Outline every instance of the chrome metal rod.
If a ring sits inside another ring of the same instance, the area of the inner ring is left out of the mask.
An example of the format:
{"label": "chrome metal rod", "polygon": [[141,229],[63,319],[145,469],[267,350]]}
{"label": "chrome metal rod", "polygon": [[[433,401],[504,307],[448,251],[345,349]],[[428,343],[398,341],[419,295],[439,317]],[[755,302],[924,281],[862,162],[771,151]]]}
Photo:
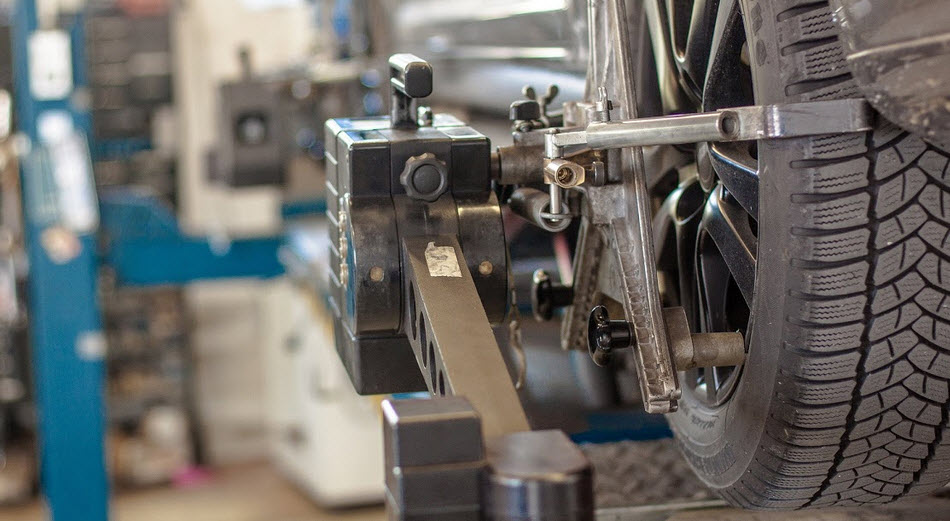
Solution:
{"label": "chrome metal rod", "polygon": [[562,214],[562,196],[561,189],[558,185],[552,184],[549,187],[550,199],[550,203],[549,212],[552,214]]}
{"label": "chrome metal rod", "polygon": [[566,147],[583,145],[594,150],[599,150],[646,146],[683,144],[712,141],[722,141],[735,138],[739,120],[733,112],[717,112],[637,119],[613,122],[593,123],[583,130],[547,134],[546,152],[548,156],[557,155]]}
{"label": "chrome metal rod", "polygon": [[683,144],[728,139],[735,130],[734,126],[730,132],[729,121],[737,121],[726,112],[705,113],[654,118],[646,118],[626,121],[590,124],[586,131],[587,145],[592,149],[622,148],[635,146]]}

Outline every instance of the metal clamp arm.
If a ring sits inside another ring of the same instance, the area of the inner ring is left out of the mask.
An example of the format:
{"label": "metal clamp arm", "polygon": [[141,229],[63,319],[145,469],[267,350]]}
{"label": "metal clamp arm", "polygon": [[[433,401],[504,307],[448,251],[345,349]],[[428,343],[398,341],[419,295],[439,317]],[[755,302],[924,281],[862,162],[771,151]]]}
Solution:
{"label": "metal clamp arm", "polygon": [[442,236],[406,238],[403,243],[406,266],[407,307],[404,311],[404,328],[429,389],[436,395],[464,395],[482,416],[482,426],[486,438],[531,429],[492,331],[490,324],[457,240],[454,236]]}
{"label": "metal clamp arm", "polygon": [[583,146],[596,150],[648,146],[688,144],[702,142],[723,142],[765,139],[782,139],[816,135],[858,132],[871,130],[873,122],[873,112],[865,99],[846,99],[776,105],[737,107],[713,112],[635,119],[623,121],[592,123],[582,130],[546,134],[545,139],[545,152],[548,158],[560,157],[564,147]]}

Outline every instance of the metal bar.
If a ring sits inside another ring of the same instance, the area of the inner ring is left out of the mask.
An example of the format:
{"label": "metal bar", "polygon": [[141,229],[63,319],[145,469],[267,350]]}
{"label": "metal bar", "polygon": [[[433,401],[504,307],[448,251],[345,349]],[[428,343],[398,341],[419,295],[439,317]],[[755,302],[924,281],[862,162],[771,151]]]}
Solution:
{"label": "metal bar", "polygon": [[805,102],[777,105],[742,107],[720,111],[730,117],[734,114],[738,121],[738,126],[733,137],[722,141],[741,141],[761,139],[779,139],[831,134],[838,134],[869,131],[873,128],[874,111],[865,99],[855,98],[853,99]]}
{"label": "metal bar", "polygon": [[569,146],[585,146],[594,150],[664,145],[688,144],[702,142],[728,142],[767,139],[783,139],[819,135],[869,131],[873,125],[873,112],[865,99],[847,99],[777,105],[739,107],[706,113],[669,116],[590,124],[585,130],[553,133],[546,136],[550,146],[546,150],[556,150]]}
{"label": "metal bar", "polygon": [[588,147],[595,149],[623,148],[633,146],[666,145],[710,141],[718,141],[726,137],[723,128],[724,114],[719,112],[641,119],[617,122],[597,123],[589,125],[585,133]]}
{"label": "metal bar", "polygon": [[[667,413],[675,410],[681,393],[678,383],[669,342],[666,336],[656,270],[650,268],[655,261],[652,227],[652,209],[642,152],[639,147],[629,147],[621,151],[622,184],[590,188],[587,195],[606,204],[591,202],[592,222],[608,226],[608,236],[616,256],[622,288],[622,302],[626,319],[636,332],[636,363],[645,410],[651,413]],[[590,0],[591,19],[600,22],[591,24],[592,38],[605,33],[609,51],[599,57],[601,61],[592,63],[594,75],[603,73],[603,78],[595,76],[594,82],[603,86],[617,86],[610,95],[619,102],[623,117],[629,120],[637,119],[637,102],[633,58],[628,44],[630,40],[624,0]]]}
{"label": "metal bar", "polygon": [[482,429],[486,438],[530,429],[527,419],[490,325],[458,241],[453,235],[407,238],[403,242],[408,295],[404,318],[404,329],[432,394],[465,396],[482,416]]}
{"label": "metal bar", "polygon": [[[29,267],[30,330],[37,412],[42,491],[53,521],[105,521],[108,517],[108,482],[105,464],[104,443],[105,418],[103,358],[105,347],[98,304],[96,251],[98,242],[94,227],[72,228],[50,212],[49,202],[61,195],[49,180],[57,174],[44,167],[45,144],[39,134],[38,120],[49,114],[69,114],[77,130],[88,129],[88,114],[74,105],[70,95],[55,99],[37,99],[32,90],[30,44],[38,29],[36,0],[17,0],[13,31],[13,46],[16,75],[16,104],[19,128],[32,142],[33,150],[29,158],[21,164],[24,224]],[[81,86],[86,75],[76,69],[84,66],[81,50],[73,47],[73,84]],[[90,200],[74,198],[95,207],[94,193],[89,189]],[[82,39],[77,31],[73,36],[73,46]],[[81,181],[92,183],[91,175]],[[55,248],[55,244],[71,246]]]}

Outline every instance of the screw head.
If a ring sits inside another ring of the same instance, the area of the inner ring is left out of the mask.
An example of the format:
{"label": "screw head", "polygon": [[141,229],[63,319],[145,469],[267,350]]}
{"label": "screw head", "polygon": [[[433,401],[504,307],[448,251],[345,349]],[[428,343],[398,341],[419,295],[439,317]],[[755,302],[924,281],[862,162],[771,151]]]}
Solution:
{"label": "screw head", "polygon": [[568,168],[562,167],[556,173],[558,184],[563,185],[568,185],[573,184],[575,177],[574,172]]}

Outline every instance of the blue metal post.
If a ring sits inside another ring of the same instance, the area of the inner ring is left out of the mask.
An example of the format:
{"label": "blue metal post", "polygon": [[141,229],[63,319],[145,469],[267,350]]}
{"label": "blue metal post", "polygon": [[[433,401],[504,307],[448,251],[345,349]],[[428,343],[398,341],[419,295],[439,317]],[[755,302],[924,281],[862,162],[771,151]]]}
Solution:
{"label": "blue metal post", "polygon": [[[42,489],[53,521],[104,521],[108,519],[108,484],[104,452],[104,431],[105,423],[103,342],[97,294],[96,230],[70,230],[50,211],[49,204],[57,199],[48,192],[50,185],[42,180],[42,169],[35,167],[40,161],[25,161],[22,169],[24,218],[29,262],[29,315],[37,410]],[[43,146],[37,123],[44,113],[58,111],[70,114],[79,133],[88,126],[88,114],[73,105],[71,96],[58,100],[38,100],[32,95],[29,74],[29,42],[38,25],[35,0],[18,0],[13,34],[16,75],[15,100],[19,129],[31,139],[35,150]],[[57,240],[73,245],[68,255],[56,254],[51,246]],[[83,68],[82,52],[74,52],[73,68]],[[84,75],[78,71],[73,78],[81,83]]]}

